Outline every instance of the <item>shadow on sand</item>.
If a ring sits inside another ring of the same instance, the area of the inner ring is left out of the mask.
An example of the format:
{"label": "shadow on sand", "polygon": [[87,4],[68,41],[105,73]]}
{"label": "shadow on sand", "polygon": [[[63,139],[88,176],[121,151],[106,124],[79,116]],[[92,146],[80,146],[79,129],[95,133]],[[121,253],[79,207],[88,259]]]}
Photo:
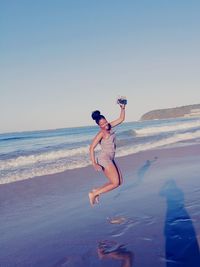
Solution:
{"label": "shadow on sand", "polygon": [[184,205],[184,195],[182,191],[177,186],[174,180],[169,180],[163,187],[160,193],[162,196],[166,198],[167,206],[165,225],[164,232],[166,241],[165,245],[166,267],[200,267],[200,253],[195,231],[192,220],[186,210]]}
{"label": "shadow on sand", "polygon": [[123,193],[128,190],[130,190],[130,188],[139,186],[143,181],[145,177],[145,175],[151,166],[158,158],[155,156],[153,160],[146,160],[142,166],[141,166],[137,172],[137,176],[133,178],[135,179],[133,180],[132,180],[130,184],[124,186],[123,184],[123,188],[119,189],[119,192],[113,197],[116,198],[120,196],[122,191],[123,191]]}
{"label": "shadow on sand", "polygon": [[143,182],[145,175],[151,166],[158,158],[156,157],[155,156],[153,160],[146,160],[144,164],[141,166],[137,172],[137,176],[132,185],[134,186],[138,186],[139,185]]}

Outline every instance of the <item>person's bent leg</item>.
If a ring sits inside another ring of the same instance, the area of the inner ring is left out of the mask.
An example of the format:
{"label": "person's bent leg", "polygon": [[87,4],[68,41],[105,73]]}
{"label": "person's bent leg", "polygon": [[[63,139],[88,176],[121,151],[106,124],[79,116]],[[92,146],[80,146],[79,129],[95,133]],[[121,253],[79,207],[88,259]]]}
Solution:
{"label": "person's bent leg", "polygon": [[89,193],[89,197],[91,205],[93,205],[95,202],[96,196],[97,198],[100,194],[105,193],[112,190],[116,188],[120,185],[120,179],[118,171],[114,163],[111,163],[104,169],[104,173],[109,180],[110,182],[101,187],[96,189]]}
{"label": "person's bent leg", "polygon": [[113,162],[118,172],[119,177],[120,185],[123,183],[123,179],[121,171],[119,167],[113,159]]}

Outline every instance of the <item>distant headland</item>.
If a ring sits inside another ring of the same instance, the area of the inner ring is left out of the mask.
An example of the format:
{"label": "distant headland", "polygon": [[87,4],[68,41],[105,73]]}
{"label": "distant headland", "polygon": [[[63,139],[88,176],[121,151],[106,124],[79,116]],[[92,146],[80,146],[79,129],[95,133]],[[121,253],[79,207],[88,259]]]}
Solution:
{"label": "distant headland", "polygon": [[200,117],[200,104],[192,104],[194,105],[190,105],[172,108],[163,109],[153,110],[146,113],[142,115],[140,119],[141,121],[145,120],[164,119],[174,118],[181,117]]}

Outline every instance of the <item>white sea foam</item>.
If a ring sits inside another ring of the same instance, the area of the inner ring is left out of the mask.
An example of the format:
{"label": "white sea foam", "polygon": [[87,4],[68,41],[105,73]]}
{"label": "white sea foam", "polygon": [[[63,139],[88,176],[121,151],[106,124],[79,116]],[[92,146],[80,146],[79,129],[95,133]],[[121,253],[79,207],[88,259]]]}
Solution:
{"label": "white sea foam", "polygon": [[160,141],[149,142],[144,144],[140,144],[135,146],[132,146],[124,147],[118,150],[117,155],[118,156],[123,156],[136,153],[142,151],[153,149],[160,147],[177,143],[177,142],[190,140],[198,138],[200,138],[200,130],[193,133],[186,133],[174,134],[173,136],[159,140]]}
{"label": "white sea foam", "polygon": [[1,171],[13,168],[17,168],[25,166],[32,165],[43,162],[53,162],[60,159],[65,159],[63,158],[78,156],[88,154],[89,150],[89,146],[85,146],[85,147],[76,148],[72,149],[68,149],[50,152],[42,153],[37,155],[21,156],[18,157],[13,159],[4,160],[0,160],[0,171]]}
{"label": "white sea foam", "polygon": [[81,168],[90,165],[89,159],[84,161],[74,162],[70,164],[67,164],[66,162],[62,164],[52,164],[52,166],[45,166],[38,168],[31,167],[31,168],[23,170],[18,171],[18,170],[8,173],[4,178],[3,176],[0,180],[0,184],[4,184],[8,183],[15,182],[32,178],[38,176],[48,175],[52,174],[59,173],[63,172],[67,170]]}
{"label": "white sea foam", "polygon": [[145,136],[157,134],[165,132],[173,132],[183,130],[191,130],[189,129],[200,127],[200,120],[195,121],[180,123],[173,125],[158,126],[152,127],[147,127],[142,129],[138,129],[136,130],[136,134],[139,136]]}
{"label": "white sea foam", "polygon": [[[1,172],[0,179],[0,184],[3,184],[31,178],[38,176],[53,174],[62,172],[67,170],[80,168],[85,167],[91,164],[89,156],[89,146],[84,147],[68,150],[62,150],[54,152],[46,153],[39,155],[33,156],[21,157],[11,160],[0,161]],[[200,138],[200,130],[192,133],[175,133],[170,137],[161,139],[161,140],[143,143],[137,145],[133,143],[132,145],[119,147],[116,154],[117,157],[123,156],[151,149],[155,149],[163,146],[175,144],[181,141],[185,141]],[[99,147],[97,153],[97,155],[99,151]]]}

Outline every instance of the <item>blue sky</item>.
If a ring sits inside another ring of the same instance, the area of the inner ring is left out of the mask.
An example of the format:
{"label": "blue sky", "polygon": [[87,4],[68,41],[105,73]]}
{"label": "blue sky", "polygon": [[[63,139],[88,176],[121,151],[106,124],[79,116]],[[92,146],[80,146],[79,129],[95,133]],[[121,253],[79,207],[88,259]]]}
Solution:
{"label": "blue sky", "polygon": [[96,0],[60,0],[56,1],[48,0],[0,0],[0,30],[1,34],[0,51],[0,110],[0,132],[60,128],[95,124],[90,117],[91,111],[98,109],[110,120],[115,119],[119,114],[119,108],[115,103],[117,95],[126,95],[128,100],[126,121],[132,121],[137,120],[146,112],[150,110],[200,103],[200,55],[199,51],[200,43],[199,31],[200,27],[200,1],[170,0],[166,1],[162,0],[140,1]]}

